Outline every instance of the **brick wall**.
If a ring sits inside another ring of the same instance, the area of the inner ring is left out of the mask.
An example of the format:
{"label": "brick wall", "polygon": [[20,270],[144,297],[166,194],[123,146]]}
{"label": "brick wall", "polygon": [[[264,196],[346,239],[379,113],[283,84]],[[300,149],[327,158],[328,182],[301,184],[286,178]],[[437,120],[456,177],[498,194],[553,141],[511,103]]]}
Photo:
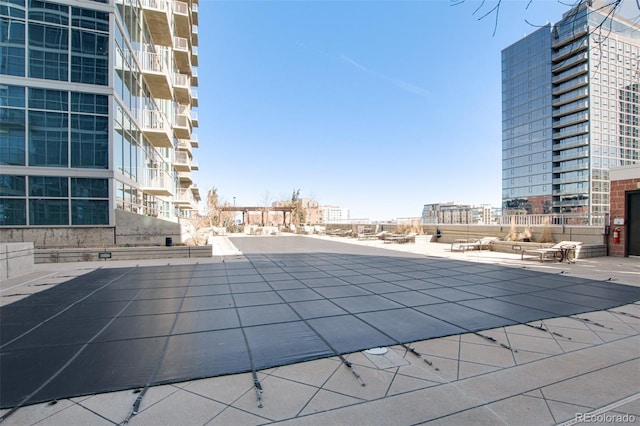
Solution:
{"label": "brick wall", "polygon": [[[610,207],[611,231],[608,236],[609,240],[609,256],[625,256],[625,244],[626,228],[629,218],[626,217],[626,192],[639,189],[638,185],[640,178],[635,178],[623,180],[611,181],[610,196]],[[617,245],[613,243],[613,230],[619,226],[620,230],[620,241]],[[613,218],[624,218],[625,225],[613,225]]]}

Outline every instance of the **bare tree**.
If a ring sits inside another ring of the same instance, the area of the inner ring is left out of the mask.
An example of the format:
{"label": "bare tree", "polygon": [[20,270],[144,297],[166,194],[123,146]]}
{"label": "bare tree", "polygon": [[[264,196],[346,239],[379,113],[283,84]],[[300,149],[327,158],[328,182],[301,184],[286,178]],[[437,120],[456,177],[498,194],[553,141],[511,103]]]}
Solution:
{"label": "bare tree", "polygon": [[[593,29],[592,34],[601,33],[604,29],[606,33],[607,26],[612,24],[611,18],[612,18],[625,8],[630,10],[634,5],[640,13],[640,0],[600,0],[597,2],[590,0],[577,0],[566,2],[558,0],[559,3],[565,4],[570,10],[585,2],[594,4],[594,10],[604,16],[601,23]],[[474,10],[471,15],[477,16],[479,21],[492,18],[494,21],[493,36],[495,35],[499,26],[499,22],[501,9],[504,0],[482,0]],[[525,2],[524,11],[528,10],[535,2],[544,0],[529,0]],[[467,2],[467,0],[450,0],[452,6],[458,6]],[[524,18],[524,22],[534,27],[541,27],[542,25],[530,22],[528,19]],[[638,15],[631,20],[638,21]]]}

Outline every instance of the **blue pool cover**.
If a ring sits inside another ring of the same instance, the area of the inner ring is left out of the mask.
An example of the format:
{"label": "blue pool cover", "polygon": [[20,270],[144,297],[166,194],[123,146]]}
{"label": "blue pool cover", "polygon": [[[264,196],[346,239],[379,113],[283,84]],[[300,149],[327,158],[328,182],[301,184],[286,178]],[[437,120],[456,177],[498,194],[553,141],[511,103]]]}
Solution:
{"label": "blue pool cover", "polygon": [[640,288],[526,269],[430,257],[300,237],[272,237],[264,238],[239,238],[232,240],[245,254],[198,264],[98,269],[0,309],[0,407],[7,408],[76,396],[252,371],[379,347],[611,308],[640,300]]}

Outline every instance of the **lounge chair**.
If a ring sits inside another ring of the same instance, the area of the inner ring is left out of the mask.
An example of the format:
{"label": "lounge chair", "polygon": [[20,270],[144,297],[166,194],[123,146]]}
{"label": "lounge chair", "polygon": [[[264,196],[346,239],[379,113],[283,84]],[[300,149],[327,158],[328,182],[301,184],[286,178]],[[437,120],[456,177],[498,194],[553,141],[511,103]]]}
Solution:
{"label": "lounge chair", "polygon": [[[562,241],[548,248],[530,249],[526,249],[521,252],[521,259],[524,260],[527,255],[535,258],[542,262],[546,260],[557,260],[561,262],[568,255],[570,255],[569,250],[574,250],[573,256],[575,257],[579,248],[582,243],[581,242],[567,241]],[[572,260],[568,258],[567,261]]]}

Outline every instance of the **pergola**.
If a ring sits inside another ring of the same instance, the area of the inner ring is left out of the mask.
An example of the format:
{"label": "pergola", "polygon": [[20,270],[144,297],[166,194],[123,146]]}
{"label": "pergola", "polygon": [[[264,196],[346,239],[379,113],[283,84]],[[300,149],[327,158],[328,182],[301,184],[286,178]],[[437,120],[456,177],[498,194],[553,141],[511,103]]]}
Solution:
{"label": "pergola", "polygon": [[250,212],[261,212],[262,223],[265,224],[265,213],[273,212],[274,211],[278,212],[282,212],[283,216],[283,221],[282,223],[285,227],[287,224],[286,218],[288,212],[290,218],[289,223],[291,223],[291,215],[295,208],[291,206],[281,207],[270,207],[262,206],[264,207],[254,206],[226,206],[224,207],[218,207],[218,211],[223,212],[242,212],[242,224],[246,224],[246,216]]}

